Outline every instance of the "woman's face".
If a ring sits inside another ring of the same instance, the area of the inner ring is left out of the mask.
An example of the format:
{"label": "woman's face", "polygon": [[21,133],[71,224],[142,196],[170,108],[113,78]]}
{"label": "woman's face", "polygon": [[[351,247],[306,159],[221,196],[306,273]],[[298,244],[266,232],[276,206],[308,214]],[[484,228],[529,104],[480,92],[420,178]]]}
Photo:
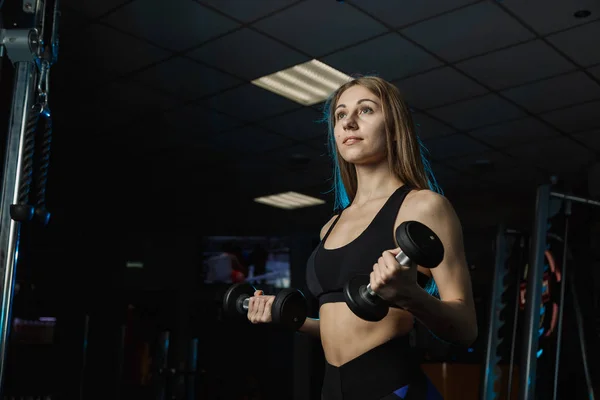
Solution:
{"label": "woman's face", "polygon": [[359,85],[355,85],[344,91],[335,105],[334,116],[334,135],[339,155],[346,161],[353,164],[369,164],[378,163],[385,159],[386,151],[385,124],[381,100],[365,87]]}

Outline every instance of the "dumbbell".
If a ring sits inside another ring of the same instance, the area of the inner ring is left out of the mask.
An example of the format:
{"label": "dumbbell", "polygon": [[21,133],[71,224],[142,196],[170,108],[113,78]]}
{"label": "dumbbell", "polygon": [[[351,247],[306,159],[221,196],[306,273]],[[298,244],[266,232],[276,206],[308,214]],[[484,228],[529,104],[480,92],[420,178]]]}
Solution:
{"label": "dumbbell", "polygon": [[[401,251],[395,258],[401,266],[418,265],[432,269],[440,264],[444,256],[444,248],[438,236],[428,227],[418,221],[405,221],[396,228],[396,238],[397,244]],[[388,313],[390,304],[378,296],[370,287],[370,275],[357,275],[344,284],[344,295],[346,303],[353,313],[362,319],[375,322],[384,318]]]}
{"label": "dumbbell", "polygon": [[[299,329],[304,323],[307,317],[308,309],[307,303],[303,293],[296,289],[286,288],[279,292],[276,296],[272,305],[271,310],[272,319],[273,323],[295,330]],[[257,289],[252,285],[248,283],[239,283],[231,286],[226,292],[223,299],[223,312],[229,317],[234,319],[237,318],[247,319],[247,314],[250,297],[252,297]]]}

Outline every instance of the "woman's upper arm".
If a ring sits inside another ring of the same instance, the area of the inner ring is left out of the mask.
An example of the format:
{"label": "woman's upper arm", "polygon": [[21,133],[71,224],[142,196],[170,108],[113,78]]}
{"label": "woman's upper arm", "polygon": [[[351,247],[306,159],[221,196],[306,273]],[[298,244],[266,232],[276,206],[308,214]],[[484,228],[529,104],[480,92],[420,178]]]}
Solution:
{"label": "woman's upper arm", "polygon": [[431,272],[439,291],[441,300],[453,300],[462,302],[473,307],[473,300],[471,279],[466,260],[462,230],[458,216],[449,201],[444,196],[428,190],[413,192],[405,210],[402,220],[416,220],[429,227],[440,239],[444,248],[444,256],[442,262],[435,268]]}

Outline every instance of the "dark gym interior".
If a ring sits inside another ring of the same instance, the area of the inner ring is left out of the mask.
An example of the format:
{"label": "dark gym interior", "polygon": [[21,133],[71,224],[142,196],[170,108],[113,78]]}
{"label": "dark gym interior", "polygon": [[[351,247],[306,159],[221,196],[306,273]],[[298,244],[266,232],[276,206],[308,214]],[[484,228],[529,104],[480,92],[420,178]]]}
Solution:
{"label": "dark gym interior", "polygon": [[[476,304],[480,337],[469,349],[446,345],[421,328],[412,335],[416,349],[422,349],[423,367],[446,399],[487,399],[482,390],[486,367],[498,228],[506,227],[507,266],[503,337],[497,398],[517,399],[524,312],[519,306],[523,268],[530,262],[538,186],[552,184],[552,191],[600,201],[600,3],[595,0],[402,1],[380,0],[61,0],[58,57],[50,70],[48,98],[53,128],[46,197],[50,218],[48,225],[31,222],[21,225],[1,396],[6,399],[223,399],[248,400],[319,399],[324,363],[319,341],[284,329],[228,320],[222,313],[222,297],[228,286],[209,280],[206,264],[228,244],[236,246],[239,262],[257,269],[256,244],[267,250],[267,266],[284,265],[283,279],[258,281],[257,286],[272,294],[288,286],[305,291],[305,267],[323,225],[333,216],[332,171],[321,102],[306,106],[252,84],[253,80],[315,59],[348,75],[373,74],[395,83],[409,104],[436,178],[460,218]],[[574,201],[568,227],[568,286],[564,300],[558,399],[590,399],[590,385],[600,394],[600,207]],[[551,400],[558,338],[555,326],[551,334],[540,336],[536,398]],[[7,52],[3,53],[0,74],[0,128],[4,163],[16,69]],[[562,269],[565,203],[550,201],[548,246]],[[323,204],[289,211],[256,202],[257,197],[291,191],[322,199]],[[16,29],[24,1],[0,0],[0,29]],[[553,297],[544,304],[548,315],[556,304]],[[555,276],[548,279],[556,293],[560,285]],[[316,304],[310,302],[310,315],[317,316]],[[548,331],[550,314],[541,325]]]}

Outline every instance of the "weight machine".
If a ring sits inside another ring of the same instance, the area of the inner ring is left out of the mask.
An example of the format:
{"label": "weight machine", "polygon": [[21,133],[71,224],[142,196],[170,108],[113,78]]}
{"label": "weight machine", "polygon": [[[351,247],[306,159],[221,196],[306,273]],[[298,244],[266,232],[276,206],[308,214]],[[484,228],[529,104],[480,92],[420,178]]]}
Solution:
{"label": "weight machine", "polygon": [[[552,191],[552,184],[543,184],[537,189],[533,230],[529,245],[529,263],[524,312],[524,324],[521,334],[521,358],[520,362],[518,400],[531,400],[536,398],[536,386],[538,351],[540,324],[545,267],[547,255],[547,235],[549,219],[554,215],[551,210],[550,203],[554,199],[561,201],[565,219],[564,234],[562,239],[563,249],[561,271],[560,301],[556,323],[557,339],[553,381],[553,400],[558,398],[558,382],[562,332],[563,311],[566,286],[574,293],[574,284],[572,279],[567,279],[567,265],[569,219],[573,202],[595,206],[600,206],[600,201],[593,200]],[[489,329],[487,333],[487,342],[486,355],[483,371],[481,398],[485,400],[497,399],[498,395],[494,386],[499,380],[500,376],[497,369],[500,361],[499,347],[503,339],[499,333],[507,321],[500,316],[506,305],[506,299],[503,298],[508,270],[506,265],[509,251],[507,244],[507,236],[519,233],[508,229],[502,224],[498,227],[495,246],[495,267],[491,293]],[[589,399],[594,400],[594,395],[586,357],[586,348],[582,325],[583,321],[575,295],[574,305],[583,363],[584,372],[589,394]],[[508,378],[509,398],[512,381],[512,368],[517,318],[516,309],[513,318],[514,325],[512,334],[511,367]]]}
{"label": "weight machine", "polygon": [[[5,54],[14,66],[15,72],[11,107],[9,117],[0,207],[0,263],[3,269],[0,280],[2,291],[0,303],[0,395],[4,392],[4,381],[7,344],[9,338],[21,223],[37,220],[41,225],[46,225],[51,217],[45,206],[45,190],[49,164],[52,123],[49,105],[49,86],[50,68],[57,61],[59,40],[58,35],[59,0],[0,0],[0,57]],[[38,125],[44,121],[44,128],[39,137]],[[35,199],[30,199],[30,190],[33,183]]]}

